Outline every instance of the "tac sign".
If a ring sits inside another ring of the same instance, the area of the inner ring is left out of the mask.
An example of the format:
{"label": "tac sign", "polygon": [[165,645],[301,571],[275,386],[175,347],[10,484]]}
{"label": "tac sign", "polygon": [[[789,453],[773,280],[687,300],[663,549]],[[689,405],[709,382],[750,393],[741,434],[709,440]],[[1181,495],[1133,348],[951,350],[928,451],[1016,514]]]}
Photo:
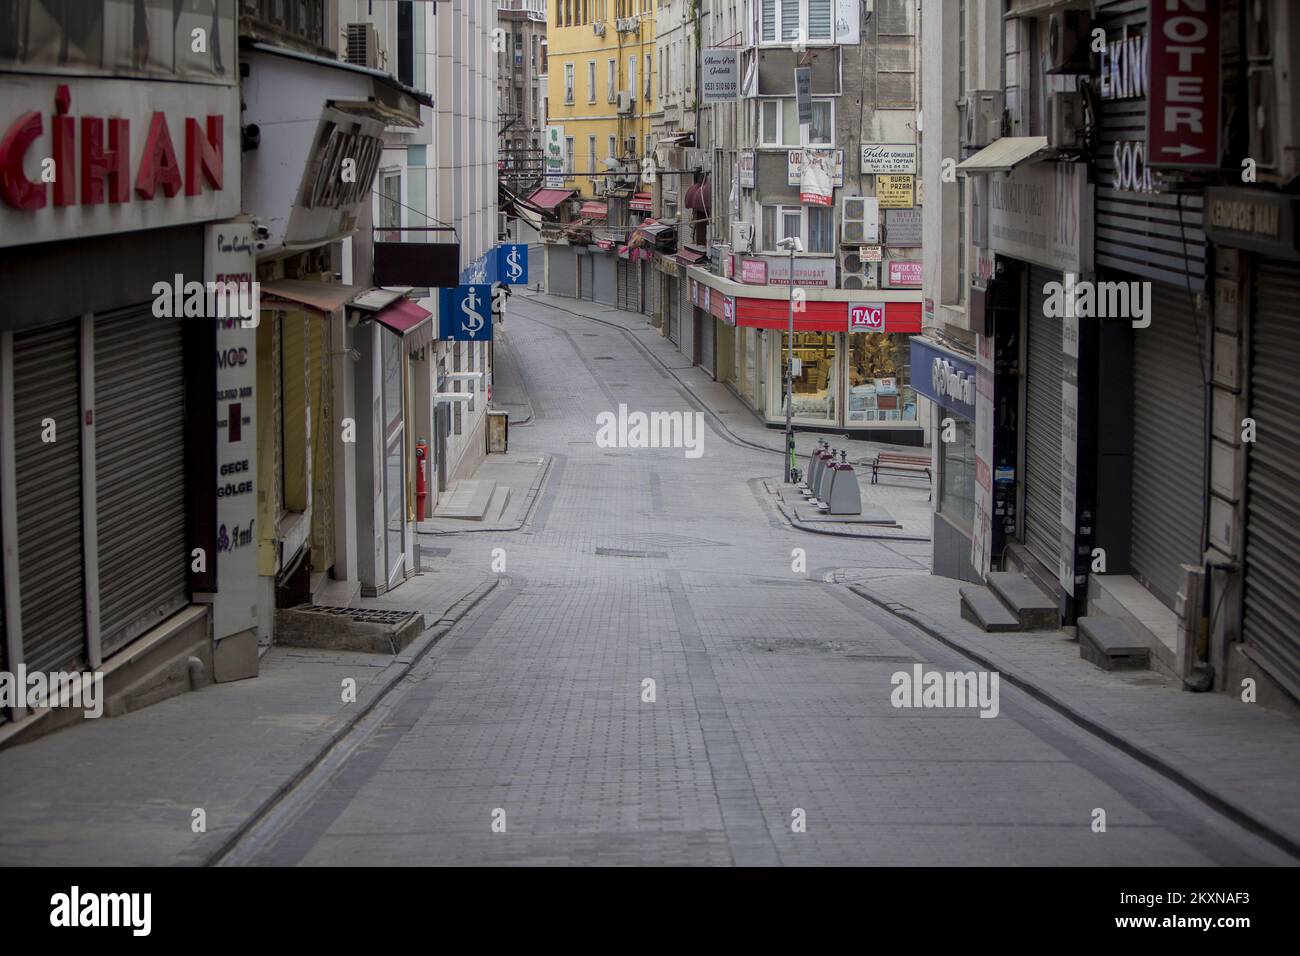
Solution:
{"label": "tac sign", "polygon": [[496,251],[498,271],[497,280],[502,283],[509,285],[526,285],[528,281],[528,248],[526,244],[505,244],[498,247]]}
{"label": "tac sign", "polygon": [[884,330],[884,305],[856,305],[850,307],[850,316],[849,331],[879,332]]}
{"label": "tac sign", "polygon": [[445,291],[441,302],[439,338],[445,341],[489,341],[492,337],[492,296],[491,285],[462,285]]}

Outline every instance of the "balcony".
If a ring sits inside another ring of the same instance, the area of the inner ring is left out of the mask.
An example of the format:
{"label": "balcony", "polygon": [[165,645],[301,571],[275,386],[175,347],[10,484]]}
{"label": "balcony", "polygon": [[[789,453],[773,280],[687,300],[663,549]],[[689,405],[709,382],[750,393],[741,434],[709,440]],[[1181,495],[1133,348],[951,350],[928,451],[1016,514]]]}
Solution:
{"label": "balcony", "polygon": [[[525,19],[544,23],[546,18],[544,0],[498,0],[497,5],[498,12],[521,13],[525,15]],[[519,17],[509,17],[509,19],[522,19]]]}

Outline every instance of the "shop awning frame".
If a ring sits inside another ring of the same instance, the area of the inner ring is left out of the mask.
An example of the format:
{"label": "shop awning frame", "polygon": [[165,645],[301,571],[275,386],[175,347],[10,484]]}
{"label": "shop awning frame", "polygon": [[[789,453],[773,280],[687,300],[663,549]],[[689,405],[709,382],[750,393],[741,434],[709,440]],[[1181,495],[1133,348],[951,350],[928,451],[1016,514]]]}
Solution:
{"label": "shop awning frame", "polygon": [[1021,165],[1054,158],[1057,152],[1049,146],[1046,136],[1029,136],[1025,137],[1002,137],[956,165],[956,171],[968,175],[989,174],[999,172],[1009,172]]}
{"label": "shop awning frame", "polygon": [[375,321],[400,337],[407,354],[420,350],[434,340],[432,312],[405,298],[400,298],[372,316]]}
{"label": "shop awning frame", "polygon": [[350,304],[355,298],[369,291],[368,287],[325,283],[306,280],[280,279],[260,284],[260,308],[282,308],[293,305],[305,306],[309,309],[324,315],[332,313]]}

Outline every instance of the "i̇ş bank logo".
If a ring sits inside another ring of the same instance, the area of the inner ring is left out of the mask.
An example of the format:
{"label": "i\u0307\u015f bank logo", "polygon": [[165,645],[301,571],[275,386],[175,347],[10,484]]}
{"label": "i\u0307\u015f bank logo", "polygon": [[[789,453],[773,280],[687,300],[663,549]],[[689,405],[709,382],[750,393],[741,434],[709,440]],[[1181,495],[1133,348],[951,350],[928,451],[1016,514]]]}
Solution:
{"label": "i\u0307\u015f bank logo", "polygon": [[512,247],[506,257],[506,275],[508,280],[512,281],[516,281],[523,275],[523,269],[520,263],[520,259],[518,247]]}
{"label": "i\u0307\u015f bank logo", "polygon": [[478,308],[480,304],[476,288],[470,285],[464,299],[461,302],[461,310],[467,318],[461,322],[462,330],[473,339],[482,328],[485,320]]}

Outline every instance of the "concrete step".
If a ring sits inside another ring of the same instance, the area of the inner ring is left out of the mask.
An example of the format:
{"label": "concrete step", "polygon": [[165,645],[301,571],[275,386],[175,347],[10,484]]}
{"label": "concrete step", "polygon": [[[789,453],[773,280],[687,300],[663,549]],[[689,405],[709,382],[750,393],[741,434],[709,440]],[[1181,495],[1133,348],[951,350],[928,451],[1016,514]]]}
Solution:
{"label": "concrete step", "polygon": [[498,485],[493,495],[485,514],[484,521],[491,524],[496,524],[502,520],[511,495],[511,490],[508,486]]}
{"label": "concrete step", "polygon": [[434,513],[434,517],[454,518],[478,521],[482,521],[491,503],[497,484],[495,480],[487,479],[463,479],[452,484],[445,494],[440,497]]}
{"label": "concrete step", "polygon": [[1078,618],[1077,622],[1080,652],[1082,658],[1105,670],[1139,670],[1148,669],[1150,665],[1150,649],[1121,619],[1102,615],[1091,615]]}
{"label": "concrete step", "polygon": [[989,633],[1016,631],[1020,630],[1020,621],[988,588],[974,585],[967,585],[959,588],[961,596],[961,614],[964,619],[976,624]]}
{"label": "concrete step", "polygon": [[1055,600],[1046,594],[1026,576],[1018,572],[990,572],[986,579],[991,591],[1019,620],[1021,630],[1057,630],[1060,626],[1060,615]]}

